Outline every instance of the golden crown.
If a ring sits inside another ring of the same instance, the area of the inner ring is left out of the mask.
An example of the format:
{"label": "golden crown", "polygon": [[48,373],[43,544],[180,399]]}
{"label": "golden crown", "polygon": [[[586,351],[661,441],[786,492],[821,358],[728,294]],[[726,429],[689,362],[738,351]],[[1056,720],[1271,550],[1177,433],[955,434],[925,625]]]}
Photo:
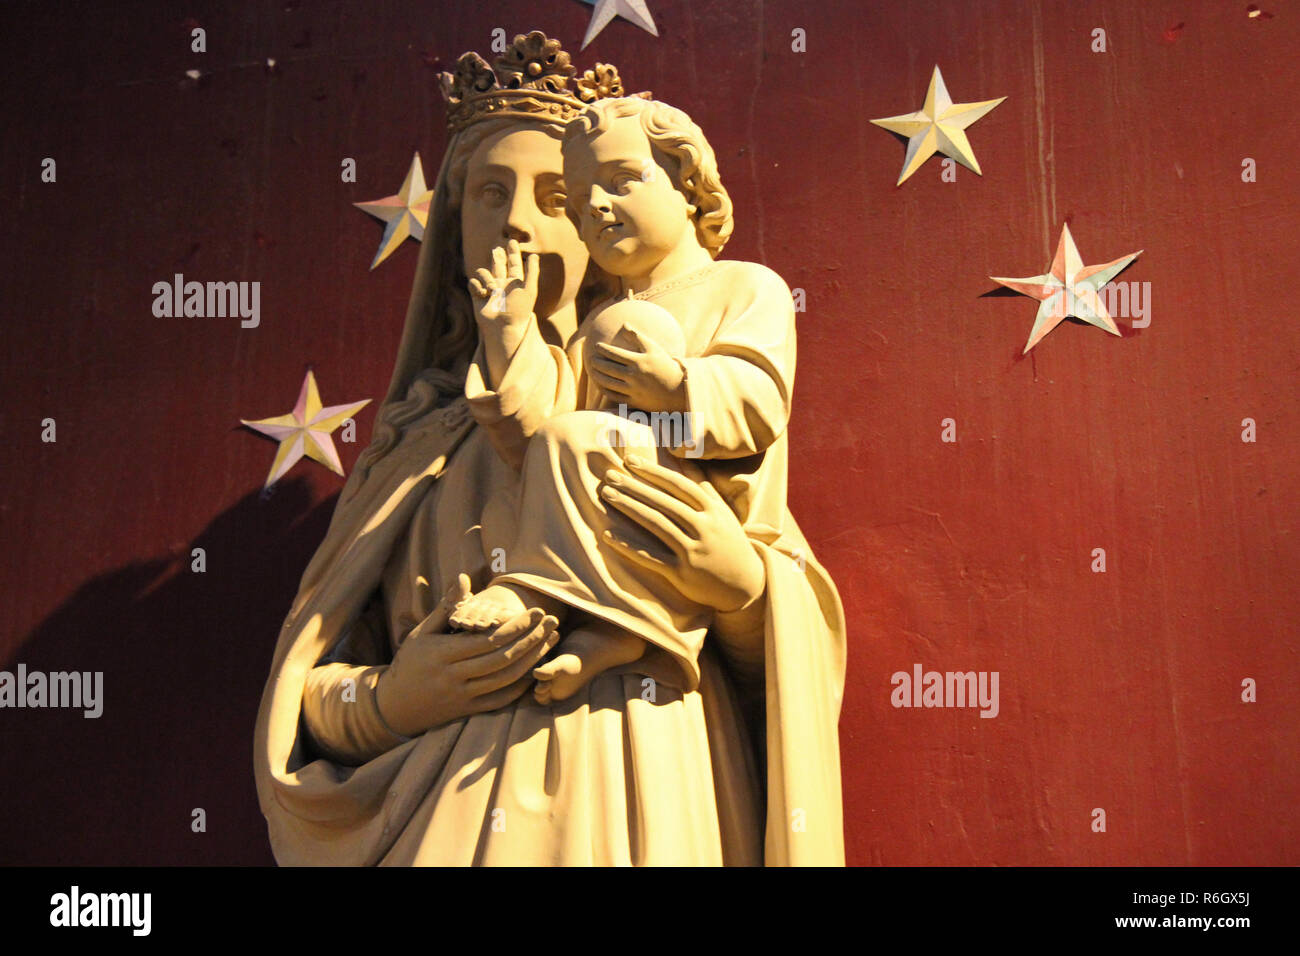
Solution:
{"label": "golden crown", "polygon": [[[442,92],[449,105],[448,125],[453,134],[480,120],[503,115],[536,117],[566,123],[582,112],[588,104],[600,99],[626,96],[618,71],[613,65],[599,63],[570,84],[576,70],[560,43],[538,30],[517,37],[492,67],[474,51],[460,56],[454,72],[440,74]],[[649,99],[648,91],[634,95]]]}

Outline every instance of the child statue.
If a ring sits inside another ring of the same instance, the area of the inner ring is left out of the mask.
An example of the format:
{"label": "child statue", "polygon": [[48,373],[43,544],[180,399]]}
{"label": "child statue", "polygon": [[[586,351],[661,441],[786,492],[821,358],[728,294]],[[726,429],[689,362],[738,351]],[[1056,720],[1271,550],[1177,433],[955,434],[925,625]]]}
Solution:
{"label": "child statue", "polygon": [[[681,110],[647,98],[625,97],[599,100],[568,126],[562,148],[569,212],[594,262],[620,282],[623,294],[593,310],[580,327],[569,352],[582,358],[572,371],[576,410],[554,416],[529,440],[511,520],[483,522],[483,550],[503,549],[508,567],[486,588],[459,605],[451,624],[466,630],[491,629],[529,607],[582,616],[551,658],[534,671],[538,701],[564,700],[602,672],[638,661],[637,670],[655,672],[642,658],[649,644],[670,664],[667,679],[690,691],[699,683],[698,654],[715,611],[732,611],[722,603],[706,607],[675,592],[656,571],[657,560],[635,541],[614,534],[605,502],[619,499],[621,471],[652,459],[715,489],[729,503],[751,540],[771,544],[787,526],[787,426],[795,365],[794,309],[789,289],[780,277],[761,264],[716,259],[732,230],[731,202],[720,181],[714,154],[698,126]],[[536,301],[537,256],[523,257],[513,241],[469,281],[479,309],[528,317]],[[649,428],[628,411],[645,413],[661,427],[672,417],[682,428]],[[683,505],[666,495],[650,504],[668,515]]]}

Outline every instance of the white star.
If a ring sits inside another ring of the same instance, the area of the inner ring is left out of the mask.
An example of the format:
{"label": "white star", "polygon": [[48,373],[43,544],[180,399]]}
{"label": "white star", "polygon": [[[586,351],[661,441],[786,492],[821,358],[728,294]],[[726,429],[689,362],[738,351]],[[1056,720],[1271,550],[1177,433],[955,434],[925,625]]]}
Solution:
{"label": "white star", "polygon": [[937,64],[934,69],[923,108],[912,113],[869,121],[909,140],[904,165],[896,185],[900,185],[915,172],[926,160],[937,152],[952,158],[978,174],[983,174],[964,131],[1007,98],[954,105],[949,95]]}
{"label": "white star", "polygon": [[581,48],[585,49],[609,22],[616,16],[620,16],[647,31],[657,37],[658,33],[656,26],[644,0],[582,0],[590,5],[594,3],[595,9]]}

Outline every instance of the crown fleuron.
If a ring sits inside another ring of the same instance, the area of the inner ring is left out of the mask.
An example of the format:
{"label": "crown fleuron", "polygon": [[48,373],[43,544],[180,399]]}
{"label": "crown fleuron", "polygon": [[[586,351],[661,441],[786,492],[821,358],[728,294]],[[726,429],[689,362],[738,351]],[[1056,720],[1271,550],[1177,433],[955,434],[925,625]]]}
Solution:
{"label": "crown fleuron", "polygon": [[[550,39],[538,30],[524,35],[517,35],[510,47],[491,66],[475,52],[467,52],[459,58],[454,72],[441,74],[442,91],[449,104],[448,125],[451,132],[457,132],[478,121],[502,115],[531,116],[566,123],[583,111],[588,103],[601,99],[626,95],[615,66],[600,63],[573,82],[575,68],[558,40]],[[648,92],[635,95],[649,97]]]}

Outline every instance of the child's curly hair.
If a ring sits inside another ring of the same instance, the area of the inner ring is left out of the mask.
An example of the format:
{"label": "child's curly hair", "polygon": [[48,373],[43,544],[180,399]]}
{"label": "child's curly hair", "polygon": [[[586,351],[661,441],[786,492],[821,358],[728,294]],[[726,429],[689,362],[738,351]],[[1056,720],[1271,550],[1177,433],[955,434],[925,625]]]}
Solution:
{"label": "child's curly hair", "polygon": [[638,97],[622,97],[598,100],[567,125],[564,137],[564,147],[581,138],[588,139],[607,129],[611,118],[637,116],[653,150],[672,158],[673,163],[664,165],[677,168],[675,186],[696,208],[694,219],[698,241],[716,259],[733,231],[732,202],[721,182],[715,155],[700,129],[685,112],[662,102]]}

